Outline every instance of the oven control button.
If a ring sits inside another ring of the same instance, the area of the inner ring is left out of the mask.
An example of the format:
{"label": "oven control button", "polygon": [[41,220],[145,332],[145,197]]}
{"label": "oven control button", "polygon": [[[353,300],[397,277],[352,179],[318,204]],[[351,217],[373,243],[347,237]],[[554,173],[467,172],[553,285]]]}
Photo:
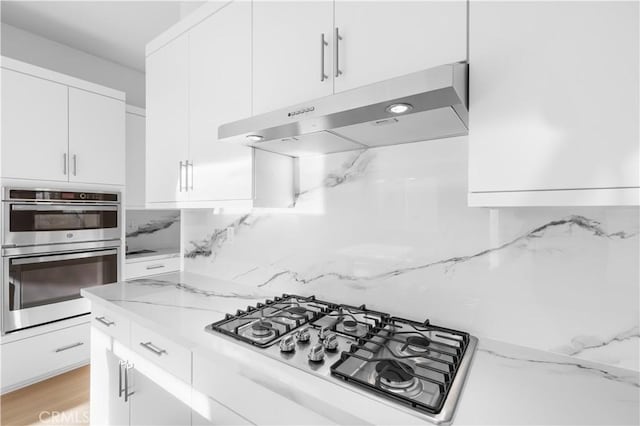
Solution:
{"label": "oven control button", "polygon": [[305,342],[309,342],[310,338],[309,328],[307,327],[303,327],[298,331],[296,335],[298,342],[305,343]]}
{"label": "oven control button", "polygon": [[328,351],[335,351],[338,347],[338,342],[339,344],[337,337],[335,333],[327,333],[323,342],[324,348]]}
{"label": "oven control button", "polygon": [[313,362],[319,362],[323,360],[324,358],[324,348],[322,344],[318,343],[311,347],[310,351],[308,355],[309,360]]}
{"label": "oven control button", "polygon": [[85,193],[80,193],[79,197],[81,198],[79,199],[83,199],[83,200],[87,198],[87,194]]}
{"label": "oven control button", "polygon": [[288,335],[288,336],[283,337],[279,344],[280,350],[280,351],[285,352],[291,352],[295,350],[295,340],[293,336],[292,335]]}

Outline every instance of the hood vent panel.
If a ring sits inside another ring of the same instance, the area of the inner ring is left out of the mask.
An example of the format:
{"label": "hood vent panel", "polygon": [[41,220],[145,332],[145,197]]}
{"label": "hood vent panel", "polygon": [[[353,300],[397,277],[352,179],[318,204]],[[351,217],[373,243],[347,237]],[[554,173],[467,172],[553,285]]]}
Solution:
{"label": "hood vent panel", "polygon": [[[467,134],[468,111],[467,106],[467,64],[459,63],[443,66],[381,82],[318,99],[311,102],[221,125],[218,139],[225,142],[239,143],[263,150],[296,157],[324,154],[456,136]],[[396,114],[390,106],[402,104],[405,112]],[[256,135],[263,138],[257,141],[247,137]],[[292,115],[291,111],[303,111]]]}

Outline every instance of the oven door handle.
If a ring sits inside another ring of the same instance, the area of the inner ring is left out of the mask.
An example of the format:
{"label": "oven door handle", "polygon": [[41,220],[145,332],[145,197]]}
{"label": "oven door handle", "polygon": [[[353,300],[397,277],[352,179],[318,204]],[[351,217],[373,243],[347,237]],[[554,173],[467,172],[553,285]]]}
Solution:
{"label": "oven door handle", "polygon": [[117,211],[120,207],[116,205],[98,205],[56,204],[11,204],[11,210],[18,211]]}
{"label": "oven door handle", "polygon": [[116,249],[111,250],[101,250],[95,251],[74,253],[55,255],[50,255],[34,257],[22,257],[11,260],[12,265],[19,265],[46,262],[59,261],[95,257],[106,255],[114,255],[118,253]]}

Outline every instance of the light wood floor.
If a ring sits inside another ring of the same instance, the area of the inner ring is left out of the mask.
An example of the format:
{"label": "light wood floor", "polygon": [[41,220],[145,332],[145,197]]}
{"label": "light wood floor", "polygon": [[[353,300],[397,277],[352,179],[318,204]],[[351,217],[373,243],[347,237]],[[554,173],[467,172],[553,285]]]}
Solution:
{"label": "light wood floor", "polygon": [[21,389],[0,396],[0,424],[5,426],[24,425],[89,425],[89,366],[85,366]]}

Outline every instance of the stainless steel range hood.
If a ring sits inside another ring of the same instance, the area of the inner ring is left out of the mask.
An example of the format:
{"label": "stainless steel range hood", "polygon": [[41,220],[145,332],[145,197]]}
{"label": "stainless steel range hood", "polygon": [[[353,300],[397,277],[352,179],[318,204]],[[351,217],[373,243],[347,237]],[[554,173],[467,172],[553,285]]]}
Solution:
{"label": "stainless steel range hood", "polygon": [[455,63],[434,68],[354,89],[276,111],[225,124],[219,127],[218,140],[245,144],[263,150],[296,157],[362,149],[372,147],[436,139],[467,134],[468,112],[467,105],[468,67],[467,63]]}

